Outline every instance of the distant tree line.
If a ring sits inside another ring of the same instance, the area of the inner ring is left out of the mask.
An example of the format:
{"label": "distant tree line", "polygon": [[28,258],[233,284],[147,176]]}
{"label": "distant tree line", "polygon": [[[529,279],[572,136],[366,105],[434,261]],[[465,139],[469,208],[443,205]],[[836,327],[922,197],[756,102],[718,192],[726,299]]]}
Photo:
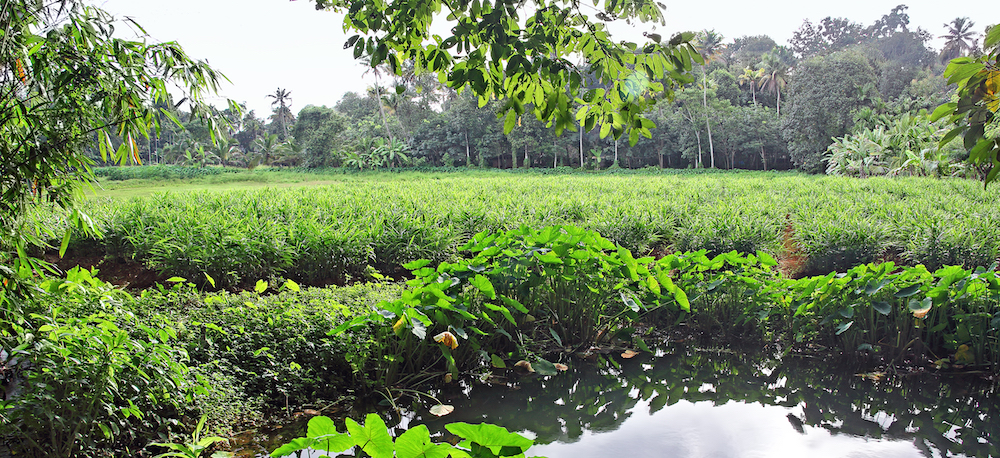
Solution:
{"label": "distant tree line", "polygon": [[[931,31],[910,28],[906,5],[900,5],[869,26],[830,16],[815,24],[806,19],[785,47],[765,35],[740,37],[731,41],[709,29],[696,34],[695,45],[705,62],[694,69],[694,82],[678,89],[673,100],[659,100],[647,115],[656,125],[651,138],[642,137],[632,146],[626,138],[601,137],[598,127],[559,134],[529,114],[521,116],[511,133],[504,134],[501,104],[491,100],[483,104],[469,91],[448,90],[432,76],[416,74],[404,66],[401,77],[375,68],[377,84],[364,93],[346,93],[334,107],[306,105],[293,115],[291,92],[280,88],[271,96],[273,112],[264,120],[251,110],[240,116],[228,111],[222,113],[233,125],[215,145],[208,129],[182,112],[175,113],[182,126],[169,123],[143,147],[145,158],[152,162],[253,167],[258,165],[375,168],[412,166],[642,168],[798,169],[806,172],[863,175],[878,173],[950,173],[957,169],[945,165],[963,160],[960,149],[936,150],[941,128],[926,120],[926,112],[949,100],[952,90],[941,76],[948,59],[979,53],[978,34],[966,17],[944,24],[945,47],[939,51],[930,48]],[[605,90],[598,83],[589,81],[585,90]]]}

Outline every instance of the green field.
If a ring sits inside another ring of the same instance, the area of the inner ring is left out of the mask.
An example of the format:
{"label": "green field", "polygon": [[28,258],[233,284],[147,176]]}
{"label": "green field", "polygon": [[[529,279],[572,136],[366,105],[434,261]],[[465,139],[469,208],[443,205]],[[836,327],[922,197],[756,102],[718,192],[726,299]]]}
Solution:
{"label": "green field", "polygon": [[989,266],[998,257],[1000,214],[993,194],[974,181],[915,178],[874,178],[865,180],[783,173],[582,173],[547,174],[477,171],[369,174],[269,172],[226,173],[170,182],[154,179],[100,182],[106,190],[84,203],[104,238],[75,237],[69,254],[97,250],[105,255],[139,261],[162,274],[198,278],[207,272],[222,286],[246,285],[262,278],[281,276],[312,285],[363,278],[370,266],[388,274],[398,273],[400,264],[419,258],[446,260],[475,232],[566,224],[591,229],[639,254],[706,249],[711,253],[764,251],[779,259],[795,258],[788,274],[797,275],[844,271],[856,265],[881,260],[936,269],[944,265]]}
{"label": "green field", "polygon": [[[1000,365],[1000,277],[996,272],[998,212],[992,195],[976,182],[957,180],[816,177],[789,173],[621,172],[602,173],[433,170],[403,173],[264,171],[139,168],[102,170],[101,192],[80,203],[103,236],[74,234],[63,264],[100,258],[100,270],[148,268],[159,274],[159,283],[140,291],[125,291],[105,282],[104,272],[73,269],[61,276],[38,279],[39,299],[22,306],[38,330],[17,327],[17,337],[39,341],[28,357],[39,368],[36,386],[60,390],[111,374],[93,363],[111,353],[116,383],[135,390],[116,423],[152,438],[162,419],[132,414],[162,404],[135,387],[158,383],[150,393],[173,397],[174,408],[193,419],[205,413],[211,429],[229,434],[270,414],[287,415],[294,409],[321,409],[401,391],[437,386],[441,380],[472,380],[528,361],[539,375],[560,377],[556,363],[575,365],[588,348],[643,351],[674,337],[710,345],[749,345],[786,354],[857,358],[883,371],[968,371],[995,376]],[[35,419],[30,409],[68,409],[59,414],[79,419],[68,402],[41,392],[12,415]],[[39,206],[31,216],[52,227],[66,224],[60,212]],[[65,359],[66,352],[87,355],[78,363]]]}

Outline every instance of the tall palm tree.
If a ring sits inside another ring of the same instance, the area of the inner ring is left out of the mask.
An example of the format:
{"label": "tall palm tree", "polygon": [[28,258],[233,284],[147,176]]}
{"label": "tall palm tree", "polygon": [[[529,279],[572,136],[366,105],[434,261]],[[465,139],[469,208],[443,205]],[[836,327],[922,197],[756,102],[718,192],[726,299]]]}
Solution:
{"label": "tall palm tree", "polygon": [[704,60],[704,64],[701,66],[703,75],[703,102],[706,115],[706,124],[710,150],[711,168],[715,168],[714,146],[712,136],[710,122],[710,116],[708,116],[707,90],[708,88],[706,66],[720,54],[723,48],[722,42],[724,37],[713,30],[704,30],[697,35],[696,49]]}
{"label": "tall palm tree", "polygon": [[950,23],[943,24],[947,29],[947,33],[939,38],[946,38],[945,44],[941,52],[941,61],[944,63],[955,58],[967,55],[977,47],[977,38],[979,34],[972,31],[973,22],[967,17],[960,17],[955,19]]}
{"label": "tall palm tree", "polygon": [[292,100],[290,96],[291,93],[279,87],[274,94],[270,94],[266,97],[274,99],[271,107],[278,106],[273,116],[278,121],[282,129],[282,136],[287,137],[287,119],[290,119],[291,115],[290,107]]}
{"label": "tall palm tree", "polygon": [[760,66],[764,73],[759,81],[759,87],[771,93],[776,95],[776,107],[778,116],[780,116],[780,106],[781,90],[786,86],[787,82],[789,67],[780,56],[780,55],[773,51],[763,54]]}
{"label": "tall palm tree", "polygon": [[739,76],[738,81],[741,86],[746,86],[747,84],[751,88],[753,103],[755,107],[757,106],[756,93],[756,88],[759,83],[759,81],[764,75],[764,70],[761,68],[754,70],[748,65],[744,70],[743,74]]}

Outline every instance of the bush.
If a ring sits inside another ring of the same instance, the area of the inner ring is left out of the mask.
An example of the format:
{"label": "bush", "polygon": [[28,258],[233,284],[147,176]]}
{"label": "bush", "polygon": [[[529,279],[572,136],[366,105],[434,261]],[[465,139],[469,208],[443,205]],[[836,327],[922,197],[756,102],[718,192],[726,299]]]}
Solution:
{"label": "bush", "polygon": [[24,325],[12,325],[13,334],[3,336],[4,347],[10,349],[5,365],[16,370],[12,395],[0,403],[0,437],[6,438],[16,456],[69,457],[105,449],[138,451],[151,439],[166,434],[195,391],[206,388],[187,379],[186,352],[171,344],[176,334],[172,328],[144,326],[128,316],[97,313],[80,318],[63,315],[64,309],[56,308],[48,315],[33,314]]}

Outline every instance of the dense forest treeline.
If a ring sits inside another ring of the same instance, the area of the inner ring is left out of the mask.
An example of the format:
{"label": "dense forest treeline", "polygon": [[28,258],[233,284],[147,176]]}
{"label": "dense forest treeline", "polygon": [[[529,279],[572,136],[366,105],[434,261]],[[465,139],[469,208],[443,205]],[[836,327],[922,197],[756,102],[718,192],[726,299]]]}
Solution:
{"label": "dense forest treeline", "polygon": [[[936,50],[929,45],[935,34],[921,28],[910,28],[906,5],[900,5],[869,26],[830,16],[815,24],[806,19],[786,46],[767,36],[743,36],[731,40],[712,30],[697,33],[696,47],[706,63],[693,69],[694,82],[679,89],[672,100],[660,100],[647,115],[657,126],[650,138],[640,137],[637,143],[600,135],[600,128],[560,134],[528,114],[518,118],[516,127],[505,136],[500,102],[481,103],[470,91],[457,92],[439,83],[432,75],[404,71],[401,77],[379,69],[374,70],[380,83],[363,94],[348,93],[333,107],[306,105],[294,114],[291,91],[279,88],[271,95],[273,110],[265,120],[253,111],[240,114],[229,110],[222,112],[232,124],[213,145],[211,130],[182,111],[175,113],[182,127],[170,122],[143,147],[145,160],[152,163],[254,167],[259,165],[375,168],[409,166],[545,167],[704,168],[768,170],[796,168],[805,172],[865,176],[883,174],[940,175],[979,175],[962,162],[968,154],[957,145],[941,149],[937,143],[946,131],[943,123],[931,123],[928,112],[951,98],[954,89],[940,76],[950,58],[980,53],[979,34],[967,17],[943,24],[944,49]],[[588,89],[603,90],[594,82]]]}

